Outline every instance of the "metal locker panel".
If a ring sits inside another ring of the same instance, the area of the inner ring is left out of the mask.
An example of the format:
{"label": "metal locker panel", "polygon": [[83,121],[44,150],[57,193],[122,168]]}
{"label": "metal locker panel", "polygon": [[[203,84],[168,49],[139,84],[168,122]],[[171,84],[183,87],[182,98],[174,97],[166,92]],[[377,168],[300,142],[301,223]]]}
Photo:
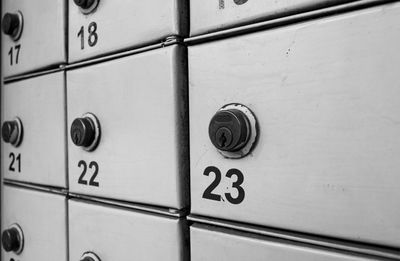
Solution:
{"label": "metal locker panel", "polygon": [[22,250],[18,255],[14,251],[6,252],[4,246],[4,238],[3,236],[2,260],[17,260],[22,261],[33,260],[52,261],[50,260],[68,261],[67,244],[67,201],[65,196],[25,189],[4,185],[2,193],[2,232],[15,226],[18,225],[22,232]]}
{"label": "metal locker panel", "polygon": [[185,221],[180,219],[141,212],[100,205],[92,203],[88,203],[71,200],[69,203],[69,227],[70,249],[70,260],[80,260],[83,254],[89,252],[93,253],[101,260],[128,260],[132,259],[139,260],[163,260],[180,261],[187,260],[186,241],[188,228]]}
{"label": "metal locker panel", "polygon": [[84,9],[77,6],[73,1],[69,1],[69,61],[74,62],[118,51],[160,42],[169,36],[187,36],[188,27],[187,0],[154,0],[138,1],[118,0],[108,1],[98,0],[98,5],[90,14],[83,14]]}
{"label": "metal locker panel", "polygon": [[[73,121],[88,112],[96,116],[99,122],[101,135],[97,148],[91,152],[75,145],[69,133],[69,185],[72,192],[102,197],[180,209],[185,207],[188,203],[188,150],[186,59],[186,48],[178,45],[167,47],[67,72],[68,84],[68,128],[71,128]],[[82,174],[85,170],[85,164],[88,168],[86,174]]]}
{"label": "metal locker panel", "polygon": [[[45,68],[66,62],[66,1],[62,0],[40,0],[36,1],[24,0],[6,0],[2,2],[2,21],[3,25],[2,38],[2,73],[5,77]],[[12,21],[22,13],[22,22],[14,23],[7,23],[9,29],[8,33],[17,32],[22,28],[19,39],[17,35],[10,35],[5,33],[4,29],[6,21]],[[10,16],[5,18],[7,12]],[[19,24],[19,27],[14,27]]]}
{"label": "metal locker panel", "polygon": [[197,0],[190,0],[191,9],[190,34],[194,36],[229,28],[275,18],[330,6],[354,1],[355,0],[288,0],[284,1],[262,0],[213,0],[209,1]]}
{"label": "metal locker panel", "polygon": [[[373,8],[228,39],[189,47],[191,188],[191,213],[256,224],[398,247],[400,246],[400,166],[399,111],[400,79],[395,65],[400,63],[400,55],[397,51],[400,41],[400,27],[397,21],[400,14],[400,3],[395,3]],[[210,141],[208,130],[211,118],[223,106],[230,103],[239,103],[248,107],[256,116],[258,123],[258,141],[250,154],[240,159],[227,158],[220,154]]]}
{"label": "metal locker panel", "polygon": [[[59,187],[66,187],[67,183],[66,164],[66,121],[65,82],[64,84],[65,76],[63,72],[58,72],[3,85],[2,92],[2,144],[1,148],[2,154],[2,174],[4,178],[38,184]],[[9,122],[13,123],[18,118],[22,125],[21,140],[20,145],[16,147],[10,143],[5,143],[4,136],[4,131],[5,125]]]}
{"label": "metal locker panel", "polygon": [[308,246],[304,244],[297,243],[270,238],[261,237],[261,236],[213,227],[197,225],[193,225],[190,229],[191,247],[191,255],[192,261],[205,261],[209,260],[230,261],[240,261],[244,260],[261,261],[267,260],[272,261],[292,260],[305,261],[313,260],[314,261],[345,261],[378,260],[374,258],[363,257],[327,249]]}

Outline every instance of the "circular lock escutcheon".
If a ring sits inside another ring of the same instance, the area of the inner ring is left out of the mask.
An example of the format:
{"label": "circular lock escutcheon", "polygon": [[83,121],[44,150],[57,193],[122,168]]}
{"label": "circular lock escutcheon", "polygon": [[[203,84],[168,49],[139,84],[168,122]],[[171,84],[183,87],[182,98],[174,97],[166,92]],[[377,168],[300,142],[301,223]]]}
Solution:
{"label": "circular lock escutcheon", "polygon": [[7,121],[3,122],[1,129],[1,134],[2,138],[5,143],[10,143],[12,146],[17,147],[21,144],[23,137],[23,127],[22,122],[17,116],[15,119],[11,121]]}
{"label": "circular lock escutcheon", "polygon": [[5,13],[2,19],[2,30],[4,34],[8,35],[15,41],[17,41],[20,37],[22,33],[23,27],[23,17],[22,12],[18,11],[14,13],[8,13],[10,12]]}
{"label": "circular lock escutcheon", "polygon": [[91,252],[85,252],[82,256],[80,260],[81,261],[101,261],[101,260],[95,253]]}
{"label": "circular lock escutcheon", "polygon": [[235,103],[231,103],[220,108],[212,118],[210,122],[208,131],[211,142],[224,157],[236,159],[244,157],[249,154],[254,147],[258,136],[258,126],[256,118],[252,111],[247,107],[241,104]]}
{"label": "circular lock escutcheon", "polygon": [[13,224],[7,229],[3,231],[1,237],[3,249],[7,252],[13,252],[17,254],[19,254],[23,251],[24,243],[24,237],[23,232],[21,228],[18,224]]}
{"label": "circular lock escutcheon", "polygon": [[78,6],[80,11],[84,14],[88,14],[92,12],[96,9],[98,5],[100,0],[74,0],[75,5],[77,5]]}
{"label": "circular lock escutcheon", "polygon": [[97,118],[94,114],[90,113],[85,113],[82,117],[74,119],[71,125],[70,132],[70,137],[73,143],[77,146],[81,147],[87,151],[91,151],[95,150],[100,140],[101,133],[100,124]]}

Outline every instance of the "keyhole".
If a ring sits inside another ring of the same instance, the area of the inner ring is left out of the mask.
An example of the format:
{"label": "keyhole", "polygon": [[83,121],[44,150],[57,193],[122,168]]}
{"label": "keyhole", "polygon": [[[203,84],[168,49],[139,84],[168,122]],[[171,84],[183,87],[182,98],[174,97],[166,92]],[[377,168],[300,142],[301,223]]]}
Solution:
{"label": "keyhole", "polygon": [[219,139],[220,145],[221,147],[225,147],[225,146],[227,139],[224,132],[223,132]]}
{"label": "keyhole", "polygon": [[74,136],[74,141],[75,145],[77,143],[79,143],[81,135],[80,136],[80,131],[76,130],[75,129]]}

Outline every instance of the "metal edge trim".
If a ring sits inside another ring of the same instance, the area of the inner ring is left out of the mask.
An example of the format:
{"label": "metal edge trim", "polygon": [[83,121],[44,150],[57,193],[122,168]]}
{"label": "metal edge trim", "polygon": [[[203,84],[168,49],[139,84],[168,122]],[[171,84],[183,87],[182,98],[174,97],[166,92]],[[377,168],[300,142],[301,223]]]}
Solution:
{"label": "metal edge trim", "polygon": [[5,84],[17,81],[24,80],[31,78],[32,78],[49,74],[63,71],[65,66],[66,65],[62,64],[57,68],[55,68],[38,71],[33,72],[19,75],[17,75],[6,77],[3,79],[3,83]]}
{"label": "metal edge trim", "polygon": [[381,5],[393,2],[397,2],[399,0],[359,0],[357,1],[338,5],[292,15],[282,17],[270,20],[222,30],[220,31],[194,36],[184,39],[184,44],[191,45],[202,43],[206,41],[213,41],[254,32],[275,28],[281,26],[288,25],[309,20],[335,15]]}
{"label": "metal edge trim", "polygon": [[47,192],[52,194],[56,194],[66,196],[68,195],[67,189],[59,187],[53,187],[38,185],[24,182],[11,180],[7,179],[5,179],[4,178],[3,183],[5,186],[10,186],[14,187],[23,188],[29,189],[42,192]]}
{"label": "metal edge trim", "polygon": [[183,43],[183,38],[176,36],[168,36],[163,40],[156,44],[148,45],[143,47],[115,53],[99,57],[73,63],[64,63],[58,64],[56,68],[52,67],[45,69],[40,69],[29,72],[6,77],[3,78],[3,83],[6,84],[12,82],[23,80],[48,74],[63,71],[68,70],[99,63],[124,57],[149,51],[173,45]]}
{"label": "metal edge trim", "polygon": [[138,203],[128,202],[116,200],[90,196],[79,194],[73,193],[69,193],[68,195],[70,199],[82,200],[83,201],[98,203],[100,204],[128,209],[141,211],[149,213],[153,213],[176,218],[180,218],[187,215],[186,209],[180,210],[164,207],[155,206],[142,204]]}
{"label": "metal edge trim", "polygon": [[400,250],[392,249],[387,249],[383,247],[369,245],[361,243],[351,242],[343,240],[327,238],[310,235],[271,228],[263,227],[247,224],[212,218],[204,216],[190,214],[187,218],[189,221],[199,223],[211,225],[236,230],[273,238],[277,238],[306,244],[355,253],[396,260],[400,260]]}
{"label": "metal edge trim", "polygon": [[72,63],[65,65],[65,69],[68,70],[91,65],[117,59],[120,58],[145,52],[165,47],[176,44],[179,44],[183,42],[183,39],[179,37],[175,36],[169,36],[162,41],[158,43],[139,48],[134,49],[120,52],[91,59]]}

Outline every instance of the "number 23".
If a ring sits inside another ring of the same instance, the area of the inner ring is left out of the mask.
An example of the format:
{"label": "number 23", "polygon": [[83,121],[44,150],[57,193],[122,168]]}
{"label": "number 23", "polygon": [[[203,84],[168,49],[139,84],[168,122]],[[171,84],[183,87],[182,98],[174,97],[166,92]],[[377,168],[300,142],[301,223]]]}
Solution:
{"label": "number 23", "polygon": [[[242,185],[244,181],[244,177],[241,171],[237,169],[229,169],[225,176],[228,178],[232,178],[234,175],[238,178],[232,183],[232,187],[236,189],[238,193],[237,197],[232,197],[231,193],[226,193],[224,194],[228,202],[235,204],[240,204],[244,200],[245,196],[245,191],[241,185]],[[203,194],[203,198],[216,201],[221,201],[222,199],[221,195],[213,193],[213,190],[218,186],[221,181],[221,171],[217,168],[213,166],[208,166],[204,171],[202,175],[209,176],[211,172],[215,174],[215,178],[213,182],[207,187]]]}

